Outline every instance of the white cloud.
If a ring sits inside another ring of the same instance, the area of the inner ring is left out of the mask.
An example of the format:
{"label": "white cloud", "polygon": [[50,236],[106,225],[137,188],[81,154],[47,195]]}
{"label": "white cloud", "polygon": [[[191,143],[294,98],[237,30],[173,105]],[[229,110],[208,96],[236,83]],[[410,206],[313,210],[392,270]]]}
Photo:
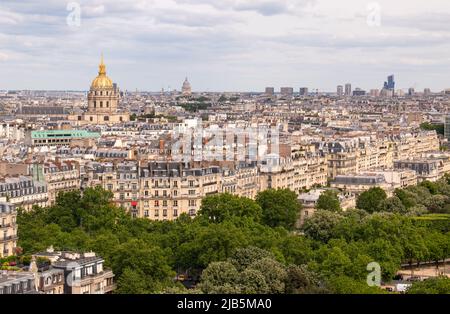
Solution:
{"label": "white cloud", "polygon": [[[447,75],[450,69],[450,60],[444,53],[449,50],[450,30],[447,25],[450,3],[444,0],[412,1],[378,0],[381,10],[381,24],[379,28],[367,25],[367,4],[374,1],[346,0],[148,0],[79,0],[82,11],[80,27],[69,27],[66,22],[66,2],[57,0],[29,0],[21,1],[3,0],[0,4],[0,43],[3,53],[2,72],[7,73],[0,78],[0,87],[14,88],[85,89],[95,72],[99,54],[103,51],[113,78],[124,88],[156,90],[164,86],[178,86],[187,74],[197,90],[262,90],[265,85],[314,86],[321,89],[335,90],[335,85],[350,81],[364,88],[377,87],[387,74],[396,73],[406,86],[429,74],[433,81],[427,80],[428,87],[440,89],[450,86]],[[41,71],[27,76],[27,70],[37,66]],[[30,82],[23,82],[23,77],[30,77]]]}

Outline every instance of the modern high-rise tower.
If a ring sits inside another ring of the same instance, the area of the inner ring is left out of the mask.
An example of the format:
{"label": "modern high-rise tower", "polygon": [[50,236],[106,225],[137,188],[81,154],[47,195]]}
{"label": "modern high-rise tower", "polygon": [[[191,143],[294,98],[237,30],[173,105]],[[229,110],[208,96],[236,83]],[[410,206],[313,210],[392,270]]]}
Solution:
{"label": "modern high-rise tower", "polygon": [[347,83],[345,86],[345,96],[351,96],[352,94],[352,87],[350,83]]}
{"label": "modern high-rise tower", "polygon": [[395,84],[394,75],[389,75],[387,79],[388,79],[387,82],[384,83],[384,89],[391,90],[391,91],[395,90]]}

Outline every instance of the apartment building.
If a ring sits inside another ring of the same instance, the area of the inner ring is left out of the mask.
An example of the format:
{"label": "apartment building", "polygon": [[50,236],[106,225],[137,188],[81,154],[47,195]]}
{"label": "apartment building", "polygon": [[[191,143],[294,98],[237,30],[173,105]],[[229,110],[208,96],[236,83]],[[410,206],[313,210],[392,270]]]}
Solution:
{"label": "apartment building", "polygon": [[1,271],[0,274],[0,295],[11,294],[36,294],[35,278],[34,274],[30,272],[4,271]]}
{"label": "apartment building", "polygon": [[258,192],[259,192],[260,180],[259,172],[257,167],[243,167],[233,170],[224,170],[221,184],[222,188],[221,193],[228,193],[236,195],[242,197],[246,197],[251,199],[255,199]]}
{"label": "apartment building", "polygon": [[435,159],[413,158],[408,159],[395,161],[394,164],[394,168],[402,170],[405,169],[410,169],[416,172],[417,176],[419,182],[426,181],[430,181],[434,182],[440,179],[444,174],[444,170],[445,164],[443,159]]}
{"label": "apartment building", "polygon": [[59,193],[71,191],[80,189],[80,170],[78,162],[66,161],[55,160],[42,163],[31,164],[30,169],[30,173],[35,181],[43,183],[47,185],[49,201],[50,204],[54,204]]}
{"label": "apartment building", "polygon": [[4,198],[0,198],[0,257],[7,257],[15,254],[15,249],[17,246],[18,237],[17,234],[17,227],[16,223],[17,213],[14,205],[8,202],[6,202],[6,198],[2,197]]}
{"label": "apartment building", "polygon": [[350,193],[359,194],[372,188],[377,187],[382,188],[390,196],[395,189],[401,186],[396,186],[388,183],[385,178],[383,174],[369,173],[360,173],[362,174],[346,175],[338,175],[331,183],[331,187]]}
{"label": "apartment building", "polygon": [[48,273],[50,280],[54,280],[56,275],[56,284],[60,285],[59,276],[62,272],[65,279],[63,283],[64,287],[64,294],[110,294],[116,287],[114,280],[114,275],[112,271],[104,267],[104,259],[92,252],[88,253],[67,252],[55,251],[51,248],[44,252],[36,254],[33,257],[43,257],[51,260],[52,273]]}
{"label": "apartment building", "polygon": [[20,176],[18,177],[7,177],[0,181],[0,197],[6,197],[8,201],[18,207],[24,208],[26,210],[31,210],[34,205],[44,207],[49,206],[49,197],[46,183],[35,181],[29,176]]}
{"label": "apartment building", "polygon": [[155,220],[172,220],[177,218],[184,213],[194,217],[198,212],[201,206],[202,199],[207,196],[222,192],[222,171],[220,167],[214,166],[194,168],[186,167],[185,164],[173,162],[151,162],[141,167],[141,180],[142,198],[136,205],[138,212],[138,216],[148,218]]}
{"label": "apartment building", "polygon": [[266,159],[260,167],[260,191],[268,189],[289,189],[299,194],[304,190],[310,189],[314,187],[323,186],[327,186],[327,179],[328,165],[327,158],[319,155],[312,155],[305,158],[298,158],[294,159],[290,158],[281,158],[277,155],[266,155]]}

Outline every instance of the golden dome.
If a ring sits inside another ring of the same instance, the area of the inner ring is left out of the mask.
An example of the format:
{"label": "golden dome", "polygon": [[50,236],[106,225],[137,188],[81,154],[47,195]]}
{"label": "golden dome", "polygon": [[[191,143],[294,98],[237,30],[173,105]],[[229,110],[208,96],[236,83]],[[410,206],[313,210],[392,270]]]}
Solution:
{"label": "golden dome", "polygon": [[106,67],[103,61],[103,56],[102,54],[101,61],[101,62],[99,66],[99,71],[98,75],[93,81],[91,85],[91,89],[98,89],[113,88],[113,83],[111,79],[106,75]]}

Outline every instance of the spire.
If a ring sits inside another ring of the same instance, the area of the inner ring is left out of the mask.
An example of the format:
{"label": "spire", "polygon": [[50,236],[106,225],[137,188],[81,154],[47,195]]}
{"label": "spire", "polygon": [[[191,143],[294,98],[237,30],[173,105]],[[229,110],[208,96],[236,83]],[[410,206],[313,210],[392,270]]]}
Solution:
{"label": "spire", "polygon": [[99,75],[106,75],[106,67],[104,63],[103,52],[101,55],[101,62],[99,66]]}

